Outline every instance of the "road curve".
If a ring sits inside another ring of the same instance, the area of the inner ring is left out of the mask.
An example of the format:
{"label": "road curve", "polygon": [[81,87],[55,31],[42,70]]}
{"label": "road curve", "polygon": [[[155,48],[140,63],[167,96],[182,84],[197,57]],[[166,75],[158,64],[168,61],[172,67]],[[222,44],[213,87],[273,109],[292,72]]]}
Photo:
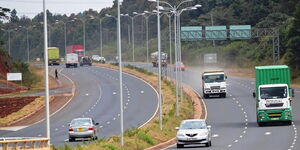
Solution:
{"label": "road curve", "polygon": [[[120,134],[120,122],[119,78],[119,72],[114,70],[91,66],[93,67],[84,67],[63,69],[61,73],[67,76],[75,83],[76,89],[76,93],[71,102],[63,109],[51,117],[51,144],[57,146],[62,145],[68,140],[68,124],[73,118],[80,117],[92,117],[97,122],[99,122],[100,133],[99,137],[107,137]],[[123,91],[124,123],[124,129],[129,129],[135,127],[139,127],[152,118],[157,111],[158,103],[157,92],[150,85],[138,78],[124,73],[123,76]],[[45,137],[45,121],[31,126],[21,127],[11,127],[11,130],[0,130],[0,137]],[[78,142],[74,142],[71,144],[75,144]]]}
{"label": "road curve", "polygon": [[[208,149],[221,150],[225,149],[242,150],[295,150],[300,149],[300,142],[297,142],[298,138],[298,134],[297,129],[300,129],[300,115],[299,117],[300,99],[299,90],[296,90],[295,97],[293,102],[293,124],[290,126],[286,126],[282,125],[276,126],[258,127],[256,123],[256,111],[255,100],[252,96],[252,93],[255,87],[254,83],[254,79],[252,79],[229,76],[227,81],[228,87],[228,94],[227,98],[210,98],[204,99],[208,110],[208,115],[207,120],[208,124],[212,125],[212,147],[208,148],[196,145],[188,146],[191,149]],[[201,70],[187,69],[183,74],[183,82],[189,85],[202,95],[201,82]],[[135,66],[141,67],[154,72],[157,72],[157,68],[153,68],[150,64],[138,63],[134,63]],[[175,77],[173,69],[169,67],[165,72],[168,76]],[[175,144],[167,149],[177,149]]]}

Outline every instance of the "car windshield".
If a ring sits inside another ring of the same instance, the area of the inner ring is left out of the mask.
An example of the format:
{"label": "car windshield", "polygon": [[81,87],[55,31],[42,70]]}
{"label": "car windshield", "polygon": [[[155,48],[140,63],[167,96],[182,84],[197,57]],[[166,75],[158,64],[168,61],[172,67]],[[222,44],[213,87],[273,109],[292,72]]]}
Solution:
{"label": "car windshield", "polygon": [[72,126],[87,126],[91,125],[90,119],[75,119],[77,120],[72,120],[71,124],[69,125]]}
{"label": "car windshield", "polygon": [[188,122],[183,122],[180,127],[180,129],[206,129],[206,123],[203,121],[186,121]]}
{"label": "car windshield", "polygon": [[215,74],[213,75],[204,75],[204,79],[205,83],[222,82],[226,81],[225,80],[225,78],[224,74]]}
{"label": "car windshield", "polygon": [[260,88],[260,95],[261,99],[271,99],[282,98],[286,98],[287,96],[287,87],[263,87],[265,88]]}

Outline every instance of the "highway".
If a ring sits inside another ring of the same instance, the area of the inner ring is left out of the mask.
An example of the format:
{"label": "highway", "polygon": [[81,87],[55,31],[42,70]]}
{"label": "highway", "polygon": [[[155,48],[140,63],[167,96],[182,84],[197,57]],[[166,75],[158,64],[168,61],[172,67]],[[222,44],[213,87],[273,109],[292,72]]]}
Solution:
{"label": "highway", "polygon": [[[76,88],[76,93],[72,100],[61,110],[53,115],[50,120],[51,130],[51,145],[60,146],[67,142],[68,142],[68,125],[73,118],[82,117],[90,117],[99,123],[100,133],[99,138],[107,137],[120,134],[120,115],[119,76],[119,72],[117,71],[93,66],[89,67],[69,68],[67,69],[60,66],[56,68],[61,71],[60,77],[63,74],[69,78],[74,84]],[[157,92],[147,83],[131,75],[124,73],[123,76],[124,124],[124,129],[128,129],[141,126],[152,118],[157,111],[158,103]],[[0,130],[0,137],[45,137],[45,123],[44,121],[30,126],[13,127],[5,130]],[[79,142],[73,142],[70,144],[76,144]]]}
{"label": "highway", "polygon": [[[252,96],[255,86],[254,79],[242,78],[240,77],[228,76],[227,84],[228,90],[228,96],[225,98],[211,97],[204,100],[208,110],[207,119],[207,123],[212,126],[212,147],[208,148],[204,147],[204,145],[186,145],[191,149],[208,149],[221,150],[225,149],[242,150],[295,150],[300,149],[300,142],[298,142],[298,133],[297,129],[300,129],[300,119],[299,115],[300,111],[300,95],[299,90],[296,91],[293,103],[293,124],[290,126],[282,125],[278,125],[262,127],[258,127],[256,120],[256,108],[255,100]],[[201,77],[202,70],[188,69],[183,72],[183,82],[196,90],[202,96]],[[135,63],[136,66],[146,69],[150,71],[157,72],[157,68],[153,68],[152,65],[143,63]],[[168,76],[175,77],[173,69],[174,68],[168,67],[167,72]],[[177,149],[175,144],[167,149]]]}

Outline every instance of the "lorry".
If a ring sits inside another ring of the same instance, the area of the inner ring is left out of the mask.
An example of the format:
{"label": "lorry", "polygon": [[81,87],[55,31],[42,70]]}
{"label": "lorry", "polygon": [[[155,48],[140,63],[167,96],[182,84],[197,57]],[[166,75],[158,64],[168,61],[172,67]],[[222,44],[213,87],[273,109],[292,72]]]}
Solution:
{"label": "lorry", "polygon": [[78,61],[78,54],[74,53],[70,53],[66,54],[66,59],[65,57],[66,64],[65,62],[66,68],[69,68],[70,66],[74,66],[72,67],[77,68],[79,62]]}
{"label": "lorry", "polygon": [[227,77],[224,72],[225,71],[212,71],[208,72],[203,72],[202,77],[202,86],[203,94],[204,98],[208,98],[211,95],[219,95],[219,97],[227,98],[226,97],[227,90],[226,85],[226,81]]}
{"label": "lorry", "polygon": [[208,54],[204,54],[203,61],[204,59],[204,64],[216,64],[217,62],[217,54],[215,53],[206,53]]}
{"label": "lorry", "polygon": [[60,59],[59,48],[55,47],[48,47],[48,65],[60,65]]}
{"label": "lorry", "polygon": [[[153,66],[154,67],[158,67],[158,51],[151,53],[151,59]],[[168,54],[163,52],[161,52],[161,65],[164,67],[168,66],[167,65]]]}
{"label": "lorry", "polygon": [[83,46],[81,45],[71,45],[67,46],[66,50],[68,55],[68,53],[74,53],[78,54],[79,57],[81,57],[85,56],[85,51]]}
{"label": "lorry", "polygon": [[257,122],[258,126],[262,126],[267,123],[278,122],[284,122],[290,125],[292,120],[292,109],[291,100],[294,95],[294,91],[291,87],[290,74],[290,70],[288,66],[284,65],[274,65],[270,66],[255,66],[256,82],[256,86],[254,94],[253,92],[253,97],[256,98],[256,106]]}

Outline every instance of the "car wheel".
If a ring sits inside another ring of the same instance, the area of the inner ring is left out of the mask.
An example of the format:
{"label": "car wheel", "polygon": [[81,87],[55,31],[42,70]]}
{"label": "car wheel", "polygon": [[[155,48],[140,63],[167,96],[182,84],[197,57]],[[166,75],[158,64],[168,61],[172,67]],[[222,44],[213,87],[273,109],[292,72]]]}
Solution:
{"label": "car wheel", "polygon": [[205,145],[206,147],[210,147],[211,145],[211,141],[207,142]]}
{"label": "car wheel", "polygon": [[75,138],[69,137],[69,142],[71,142],[75,141]]}
{"label": "car wheel", "polygon": [[183,148],[185,146],[182,144],[177,144],[177,148]]}

